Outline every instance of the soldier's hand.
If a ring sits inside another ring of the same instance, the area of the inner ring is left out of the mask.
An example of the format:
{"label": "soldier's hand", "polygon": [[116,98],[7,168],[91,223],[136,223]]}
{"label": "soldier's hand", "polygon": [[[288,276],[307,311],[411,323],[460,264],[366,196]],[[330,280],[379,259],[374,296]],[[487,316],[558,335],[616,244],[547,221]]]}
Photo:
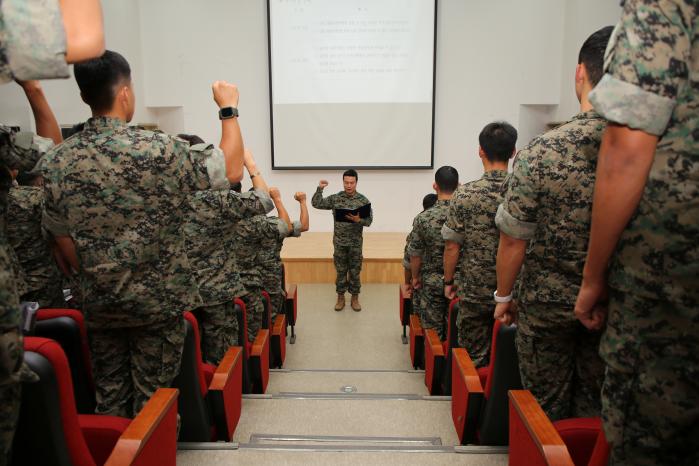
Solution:
{"label": "soldier's hand", "polygon": [[329,185],[327,184],[329,184],[327,180],[320,180],[319,185],[320,188],[323,189]]}
{"label": "soldier's hand", "polygon": [[362,220],[361,219],[359,214],[354,215],[350,214],[348,214],[344,217],[348,220],[349,220],[354,223],[358,223]]}
{"label": "soldier's hand", "polygon": [[307,197],[306,198],[306,193],[302,192],[296,192],[294,196],[294,199],[299,202],[305,202]]}
{"label": "soldier's hand", "polygon": [[412,289],[416,290],[421,288],[422,287],[421,278],[417,277],[413,277],[411,281]]}
{"label": "soldier's hand", "polygon": [[517,313],[516,308],[513,301],[505,303],[497,303],[494,313],[494,319],[501,321],[505,325],[510,325],[516,322]]}
{"label": "soldier's hand", "polygon": [[276,199],[277,200],[281,198],[280,190],[276,187],[270,187],[269,190],[269,194],[272,199]]}
{"label": "soldier's hand", "polygon": [[229,107],[237,107],[239,100],[239,92],[236,85],[223,81],[216,81],[212,84],[213,96],[215,101],[220,108]]}
{"label": "soldier's hand", "polygon": [[607,307],[608,295],[607,286],[604,280],[598,281],[587,280],[583,279],[576,302],[574,311],[575,315],[584,326],[590,330],[600,330],[605,324],[608,311]]}
{"label": "soldier's hand", "polygon": [[456,296],[456,289],[455,285],[445,285],[444,290],[444,296],[450,300],[453,300]]}

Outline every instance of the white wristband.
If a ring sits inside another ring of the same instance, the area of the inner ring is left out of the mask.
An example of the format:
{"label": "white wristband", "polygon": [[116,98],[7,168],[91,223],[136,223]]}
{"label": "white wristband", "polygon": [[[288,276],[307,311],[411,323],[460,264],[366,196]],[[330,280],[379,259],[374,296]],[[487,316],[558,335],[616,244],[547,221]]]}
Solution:
{"label": "white wristband", "polygon": [[493,292],[493,296],[496,303],[508,303],[512,301],[513,299],[512,292],[510,295],[503,297],[497,295],[497,290]]}

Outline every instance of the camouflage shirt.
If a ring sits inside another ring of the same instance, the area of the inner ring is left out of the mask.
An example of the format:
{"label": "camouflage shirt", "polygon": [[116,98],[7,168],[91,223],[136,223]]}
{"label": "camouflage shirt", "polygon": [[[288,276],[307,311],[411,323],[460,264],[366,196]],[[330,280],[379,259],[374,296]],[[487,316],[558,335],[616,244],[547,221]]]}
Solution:
{"label": "camouflage shirt", "polygon": [[24,80],[58,78],[69,78],[69,70],[65,60],[66,48],[66,40],[59,0],[1,0],[0,5],[0,84],[16,79]]}
{"label": "camouflage shirt", "polygon": [[226,245],[225,239],[235,228],[238,222],[244,218],[269,212],[273,207],[272,201],[266,192],[250,191],[241,194],[231,190],[216,191],[212,190],[197,191],[190,199],[191,208],[185,228],[187,256],[197,275],[199,292],[205,305],[221,304],[241,295],[242,289],[238,266],[233,262],[227,264],[228,255],[235,255]]}
{"label": "camouflage shirt", "polygon": [[[272,241],[272,239],[267,240],[263,240],[260,269],[263,279],[263,284],[265,288],[281,279],[282,265],[281,252],[283,245],[285,239],[289,237],[300,237],[302,225],[299,221],[292,221],[292,229],[288,231],[287,236],[283,237],[279,236]],[[272,219],[277,217],[268,217]]]}
{"label": "camouflage shirt", "polygon": [[422,212],[415,217],[411,234],[412,238],[408,246],[408,252],[411,257],[416,256],[421,257],[421,269],[420,271],[423,282],[428,275],[435,275],[441,278],[444,273],[443,263],[444,247],[445,242],[441,234],[442,228],[446,221],[449,211],[449,200],[437,200],[434,206]]}
{"label": "camouflage shirt", "polygon": [[22,171],[28,171],[33,169],[42,155],[54,146],[52,139],[41,137],[30,132],[14,131],[8,126],[0,125],[0,164],[12,169],[18,169]]}
{"label": "camouflage shirt", "polygon": [[241,280],[244,287],[263,287],[262,264],[270,259],[270,252],[276,248],[276,243],[289,235],[289,229],[287,223],[276,217],[268,217],[264,215],[257,215],[240,221],[236,226],[232,239],[234,246],[229,248],[235,255],[235,259],[240,271]]}
{"label": "camouflage shirt", "polygon": [[594,111],[577,114],[572,120],[532,140],[527,147],[519,152],[514,163],[513,172],[506,182],[507,189],[502,203],[497,211],[496,222],[501,231],[512,237],[529,241],[521,278],[520,299],[524,302],[547,302],[574,305],[582,278],[582,272],[586,256],[591,218],[591,210],[597,160],[602,134],[606,126],[606,121]]}
{"label": "camouflage shirt", "polygon": [[442,230],[442,236],[446,240],[461,244],[460,263],[454,278],[458,297],[469,302],[482,303],[492,303],[492,295],[497,286],[496,269],[496,259],[499,240],[499,232],[495,222],[496,211],[502,200],[502,187],[508,172],[501,170],[492,170],[484,173],[481,179],[464,184],[456,190],[451,201],[447,221]]}
{"label": "camouflage shirt", "polygon": [[71,236],[74,242],[80,266],[80,279],[85,312],[92,326],[108,328],[128,327],[162,321],[201,304],[193,274],[185,253],[183,228],[191,192],[207,189],[228,189],[223,152],[212,146],[189,147],[186,142],[163,133],[132,128],[116,118],[98,117],[88,120],[83,131],[69,138],[46,155],[43,166],[46,192],[44,227],[55,236]]}
{"label": "camouflage shirt", "polygon": [[[343,191],[331,195],[327,197],[323,197],[323,191],[319,186],[312,198],[312,206],[317,209],[332,210],[335,216],[335,209],[346,209],[353,210],[369,204],[369,200],[363,195],[357,192],[353,196],[349,196]],[[363,243],[363,227],[369,227],[373,220],[373,210],[369,217],[361,220],[357,223],[335,221],[333,241],[335,245],[342,246],[350,246],[361,247]]]}
{"label": "camouflage shirt", "polygon": [[27,291],[46,290],[51,290],[53,296],[61,296],[62,282],[62,275],[53,257],[52,251],[41,227],[41,223],[44,206],[44,191],[42,187],[22,186],[11,188],[8,198],[7,233],[9,242],[14,249],[25,276]]}
{"label": "camouflage shirt", "polygon": [[612,37],[605,62],[606,74],[590,96],[590,100],[601,115],[611,121],[661,137],[643,195],[636,212],[623,233],[610,269],[610,285],[614,288],[655,299],[682,302],[696,310],[699,306],[699,18],[696,1],[682,0],[655,2],[644,0],[627,0],[621,20]]}
{"label": "camouflage shirt", "polygon": [[403,264],[404,269],[409,270],[410,270],[410,258],[409,247],[412,240],[413,242],[414,234],[414,230],[411,230],[407,236],[404,248],[404,255],[402,264]]}

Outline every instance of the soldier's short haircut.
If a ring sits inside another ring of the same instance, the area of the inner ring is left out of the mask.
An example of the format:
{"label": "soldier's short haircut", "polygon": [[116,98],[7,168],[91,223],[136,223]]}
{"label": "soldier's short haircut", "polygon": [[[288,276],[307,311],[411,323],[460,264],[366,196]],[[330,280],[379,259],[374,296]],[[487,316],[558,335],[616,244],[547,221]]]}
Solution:
{"label": "soldier's short haircut", "polygon": [[605,52],[613,31],[613,26],[607,26],[597,31],[587,38],[580,50],[578,60],[578,64],[584,64],[593,87],[597,85],[603,76],[604,58]]}
{"label": "soldier's short haircut", "polygon": [[178,137],[188,142],[190,146],[191,146],[198,144],[202,144],[206,142],[203,139],[196,135],[182,134],[178,134]]}
{"label": "soldier's short haircut", "polygon": [[446,194],[450,194],[454,192],[458,186],[459,181],[458,172],[454,167],[448,166],[441,166],[435,174],[435,181],[440,191]]}
{"label": "soldier's short haircut", "polygon": [[343,174],[343,178],[346,177],[354,177],[356,182],[357,180],[358,182],[358,173],[353,169],[347,169]]}
{"label": "soldier's short haircut", "polygon": [[422,203],[423,207],[423,211],[428,209],[434,206],[438,198],[436,194],[435,193],[431,193],[424,196]]}
{"label": "soldier's short haircut", "polygon": [[512,156],[515,149],[518,134],[516,129],[508,123],[504,122],[494,122],[485,126],[479,135],[479,143],[487,158],[491,162],[507,162]]}
{"label": "soldier's short haircut", "polygon": [[102,112],[109,110],[113,105],[116,94],[116,86],[131,79],[131,72],[129,64],[123,56],[107,49],[101,57],[79,63],[74,66],[74,74],[84,102],[90,106],[93,111]]}

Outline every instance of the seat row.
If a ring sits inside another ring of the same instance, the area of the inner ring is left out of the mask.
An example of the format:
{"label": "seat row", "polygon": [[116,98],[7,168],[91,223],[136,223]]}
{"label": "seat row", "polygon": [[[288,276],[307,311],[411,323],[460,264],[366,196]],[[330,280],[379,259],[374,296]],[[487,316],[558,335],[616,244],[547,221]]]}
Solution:
{"label": "seat row", "polygon": [[556,465],[597,466],[606,465],[609,452],[599,418],[577,418],[551,422],[530,392],[522,389],[515,339],[516,326],[506,326],[495,320],[492,335],[489,366],[476,368],[466,348],[459,348],[456,329],[457,299],[449,304],[447,339],[441,342],[435,330],[422,328],[419,316],[413,312],[409,286],[399,285],[399,316],[403,331],[405,343],[409,343],[411,361],[414,369],[424,369],[426,387],[431,395],[451,395],[453,423],[461,444],[498,445],[509,445],[509,462],[510,466],[529,465]]}
{"label": "seat row", "polygon": [[238,345],[231,347],[217,367],[204,363],[201,356],[199,326],[195,316],[190,312],[184,312],[186,332],[180,371],[171,388],[159,389],[134,420],[113,416],[95,415],[95,391],[92,376],[87,333],[82,312],[71,309],[39,309],[33,335],[25,338],[25,361],[40,378],[38,383],[24,383],[19,422],[13,446],[13,464],[78,465],[175,464],[177,442],[231,441],[240,418],[243,393],[264,393],[268,383],[270,366],[281,368],[285,358],[287,322],[295,326],[297,314],[297,286],[291,285],[288,289],[283,312],[271,320],[269,295],[265,297],[267,315],[253,343],[248,341],[245,305],[241,300],[234,300],[240,331]]}

